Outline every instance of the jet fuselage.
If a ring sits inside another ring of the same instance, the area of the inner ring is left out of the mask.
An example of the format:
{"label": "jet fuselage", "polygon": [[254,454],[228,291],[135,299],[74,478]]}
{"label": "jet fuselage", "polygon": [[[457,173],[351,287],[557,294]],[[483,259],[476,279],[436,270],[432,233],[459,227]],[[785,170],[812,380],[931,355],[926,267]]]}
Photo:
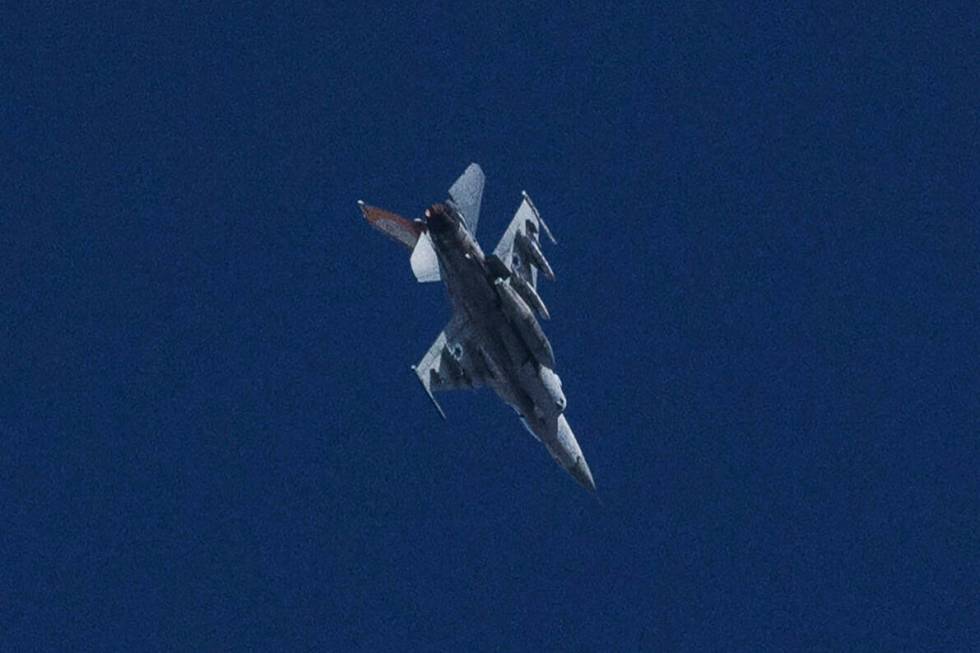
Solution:
{"label": "jet fuselage", "polygon": [[[448,204],[435,204],[426,211],[426,220],[454,312],[461,312],[480,334],[480,355],[490,373],[490,384],[496,393],[519,414],[528,430],[547,447],[552,456],[586,486],[592,486],[591,476],[563,414],[565,403],[560,380],[551,367],[541,362],[543,346],[550,354],[550,347],[529,307],[514,292],[496,286],[502,282],[494,273],[477,241],[470,234],[462,217]],[[515,312],[519,320],[532,321],[530,334],[515,324]]]}
{"label": "jet fuselage", "polygon": [[410,220],[396,213],[358,202],[362,215],[372,227],[411,251],[409,260],[415,279],[421,283],[444,281],[452,306],[452,316],[417,364],[410,366],[433,406],[445,420],[446,416],[434,394],[441,392],[487,386],[518,413],[525,428],[547,448],[552,457],[584,487],[595,492],[595,482],[565,415],[566,401],[560,378],[555,372],[555,354],[536,316],[546,320],[551,316],[536,288],[539,274],[554,281],[553,270],[541,251],[541,236],[555,243],[552,233],[526,192],[492,253],[485,255],[475,238],[479,223],[485,177],[480,166],[472,162],[449,189],[447,200],[425,210],[425,220]]}

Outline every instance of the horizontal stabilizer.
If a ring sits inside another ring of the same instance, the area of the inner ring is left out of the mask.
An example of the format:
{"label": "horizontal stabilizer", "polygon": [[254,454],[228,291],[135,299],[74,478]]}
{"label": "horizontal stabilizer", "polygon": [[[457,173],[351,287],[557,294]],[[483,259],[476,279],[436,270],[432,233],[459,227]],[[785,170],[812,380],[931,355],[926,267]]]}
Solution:
{"label": "horizontal stabilizer", "polygon": [[422,232],[419,237],[412,252],[410,260],[413,272],[420,283],[440,281],[441,277],[438,257],[435,250],[428,232]]}

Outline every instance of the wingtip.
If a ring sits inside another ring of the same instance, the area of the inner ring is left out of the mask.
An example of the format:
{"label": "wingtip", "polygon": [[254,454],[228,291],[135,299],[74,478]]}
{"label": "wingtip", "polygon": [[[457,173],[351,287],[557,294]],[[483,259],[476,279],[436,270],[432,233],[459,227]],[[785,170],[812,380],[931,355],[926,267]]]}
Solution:
{"label": "wingtip", "polygon": [[521,193],[523,198],[531,208],[548,239],[553,245],[557,245],[557,241],[547,224],[543,219],[526,190],[522,190]]}
{"label": "wingtip", "polygon": [[421,375],[419,375],[417,366],[413,364],[409,367],[418,379],[424,391],[439,414],[444,421],[449,421],[441,406],[434,397],[429,387],[425,383]]}

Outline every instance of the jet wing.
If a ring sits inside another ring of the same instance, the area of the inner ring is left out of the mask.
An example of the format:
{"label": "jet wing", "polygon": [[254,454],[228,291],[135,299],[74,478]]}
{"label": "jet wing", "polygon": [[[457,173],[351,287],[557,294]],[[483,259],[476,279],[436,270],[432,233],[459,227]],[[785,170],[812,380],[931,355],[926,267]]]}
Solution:
{"label": "jet wing", "polygon": [[479,165],[472,162],[449,190],[450,201],[463,217],[469,233],[475,237],[482,200],[482,195],[485,182],[485,176]]}
{"label": "jet wing", "polygon": [[[513,273],[526,281],[532,288],[536,287],[538,269],[543,265],[547,265],[540,253],[540,234],[542,230],[553,244],[555,239],[526,192],[522,192],[523,198],[520,206],[495,249],[494,253]],[[553,276],[549,266],[545,270],[549,276]]]}
{"label": "jet wing", "polygon": [[441,332],[417,365],[412,367],[426,392],[440,414],[445,419],[445,414],[435,399],[434,393],[458,389],[470,389],[477,388],[485,384],[489,374],[471,326],[457,314]]}

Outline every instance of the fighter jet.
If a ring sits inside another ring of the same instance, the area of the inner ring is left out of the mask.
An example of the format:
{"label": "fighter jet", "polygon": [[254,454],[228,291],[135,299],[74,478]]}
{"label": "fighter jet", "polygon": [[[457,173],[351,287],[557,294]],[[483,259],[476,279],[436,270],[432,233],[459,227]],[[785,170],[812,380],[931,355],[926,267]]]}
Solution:
{"label": "fighter jet", "polygon": [[434,396],[439,392],[488,386],[514,410],[528,431],[545,446],[553,458],[583,486],[594,492],[596,487],[582,451],[564,415],[566,400],[555,366],[554,352],[537,318],[549,319],[549,313],[536,288],[539,272],[552,281],[555,274],[541,251],[541,234],[554,243],[554,238],[526,191],[515,214],[492,254],[486,256],[475,238],[486,176],[476,163],[471,164],[450,188],[448,200],[431,205],[424,213],[424,219],[409,220],[397,214],[358,201],[361,212],[370,225],[409,249],[411,269],[419,282],[445,282],[452,307],[452,317],[416,366],[411,366],[440,416],[447,417]]}

